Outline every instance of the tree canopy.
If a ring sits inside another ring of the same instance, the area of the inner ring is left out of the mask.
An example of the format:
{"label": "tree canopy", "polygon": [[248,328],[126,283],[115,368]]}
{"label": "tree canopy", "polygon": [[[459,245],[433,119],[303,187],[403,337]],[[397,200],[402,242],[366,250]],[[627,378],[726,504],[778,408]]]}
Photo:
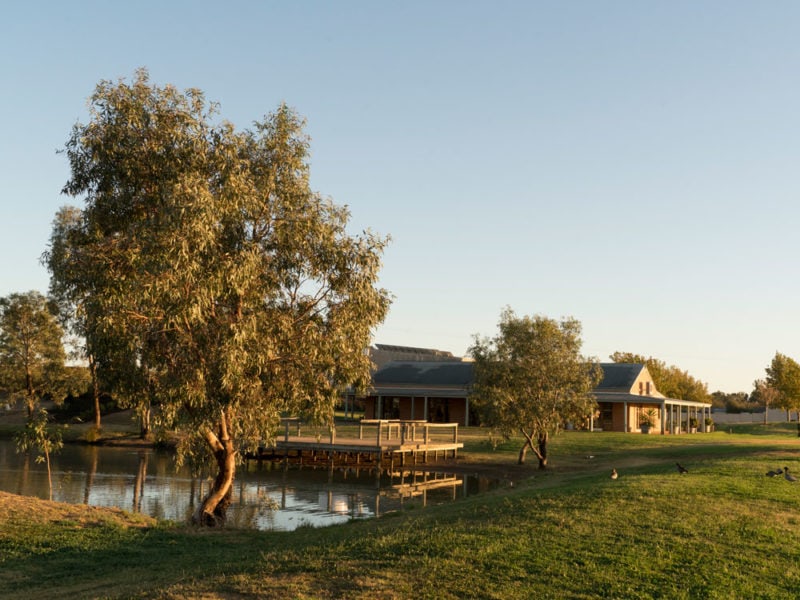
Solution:
{"label": "tree canopy", "polygon": [[131,82],[100,82],[90,100],[90,122],[76,124],[65,147],[72,174],[63,191],[85,201],[76,227],[70,227],[66,265],[53,273],[68,296],[84,302],[85,333],[90,349],[100,358],[129,371],[128,386],[144,404],[157,397],[159,408],[155,425],[184,431],[178,459],[213,455],[218,471],[216,482],[197,517],[208,524],[224,517],[239,452],[271,440],[282,414],[299,414],[322,423],[332,418],[333,404],[343,386],[368,382],[370,365],[366,351],[373,328],[385,318],[390,295],[375,285],[386,240],[367,231],[355,236],[347,232],[348,210],[310,190],[307,140],[302,119],[286,104],[242,132],[226,121],[215,122],[216,109],[197,88],[179,92],[174,86],[153,86],[146,71],[140,69]]}
{"label": "tree canopy", "polygon": [[644,364],[652,377],[657,390],[661,393],[670,398],[687,400],[699,402],[710,402],[710,396],[708,391],[707,384],[694,377],[687,372],[673,365],[667,365],[664,361],[650,357],[628,352],[615,352],[610,357],[615,363],[623,363]]}
{"label": "tree canopy", "polygon": [[795,410],[800,410],[800,364],[789,356],[776,352],[770,364],[766,369],[766,383],[778,392],[774,406],[788,411]]}
{"label": "tree canopy", "polygon": [[0,389],[6,392],[13,399],[25,399],[29,419],[33,417],[36,408],[41,399],[49,394],[58,401],[67,388],[68,378],[65,366],[65,353],[62,340],[63,332],[56,317],[54,305],[43,295],[35,291],[24,293],[15,293],[0,299]]}
{"label": "tree canopy", "polygon": [[765,380],[759,379],[754,381],[753,386],[753,390],[750,396],[750,402],[764,407],[764,424],[768,423],[769,412],[770,406],[774,406],[780,400],[781,392],[770,384]]}
{"label": "tree canopy", "polygon": [[542,316],[518,316],[508,307],[501,315],[498,334],[493,338],[476,338],[469,352],[475,361],[475,376],[472,396],[486,423],[499,429],[505,436],[518,431],[526,440],[520,451],[519,464],[524,463],[527,450],[531,449],[537,456],[540,468],[547,468],[547,442],[567,421],[582,422],[597,404],[591,392],[603,376],[598,363],[581,357],[581,324],[574,318],[565,318],[559,321]]}

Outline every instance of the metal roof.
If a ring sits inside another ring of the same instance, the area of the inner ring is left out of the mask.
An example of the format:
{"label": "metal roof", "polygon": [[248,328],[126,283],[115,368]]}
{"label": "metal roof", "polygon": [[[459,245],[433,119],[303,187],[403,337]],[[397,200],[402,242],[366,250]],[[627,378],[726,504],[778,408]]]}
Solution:
{"label": "metal roof", "polygon": [[391,387],[395,386],[406,387],[453,387],[465,389],[473,382],[473,363],[460,361],[392,361],[374,373],[372,380],[373,386],[380,387]]}
{"label": "metal roof", "polygon": [[[469,388],[473,382],[474,370],[474,363],[466,361],[391,361],[374,373],[372,379],[372,395],[393,396],[465,397],[469,392]],[[604,375],[603,379],[593,392],[598,402],[652,404],[661,406],[674,405],[697,407],[707,407],[711,403],[705,403],[664,397],[655,390],[651,395],[639,395],[631,392],[636,380],[646,367],[640,364],[620,363],[601,363]]]}
{"label": "metal roof", "polygon": [[707,403],[671,398],[632,394],[619,392],[599,391],[595,391],[594,395],[598,403],[602,402],[611,403],[650,404],[661,406],[671,405],[704,408],[711,406],[711,403]]}
{"label": "metal roof", "polygon": [[598,391],[603,390],[616,389],[630,391],[637,379],[645,368],[644,364],[624,363],[601,363],[600,365],[603,371],[603,378],[596,388]]}

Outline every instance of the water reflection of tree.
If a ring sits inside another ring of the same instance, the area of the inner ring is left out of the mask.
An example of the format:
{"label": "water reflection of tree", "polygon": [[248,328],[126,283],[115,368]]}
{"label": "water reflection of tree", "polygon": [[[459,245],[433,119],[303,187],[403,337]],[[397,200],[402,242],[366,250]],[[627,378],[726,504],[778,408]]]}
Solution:
{"label": "water reflection of tree", "polygon": [[144,486],[147,474],[147,466],[149,453],[145,451],[138,452],[138,469],[134,485],[133,508],[133,512],[141,512],[142,498],[144,494]]}
{"label": "water reflection of tree", "polygon": [[83,503],[87,505],[89,504],[90,495],[97,469],[99,452],[97,446],[90,446],[90,466],[87,475],[84,491],[84,498]]}
{"label": "water reflection of tree", "polygon": [[17,494],[20,495],[25,495],[28,487],[28,480],[30,469],[30,453],[25,453],[24,455],[22,467],[18,485]]}

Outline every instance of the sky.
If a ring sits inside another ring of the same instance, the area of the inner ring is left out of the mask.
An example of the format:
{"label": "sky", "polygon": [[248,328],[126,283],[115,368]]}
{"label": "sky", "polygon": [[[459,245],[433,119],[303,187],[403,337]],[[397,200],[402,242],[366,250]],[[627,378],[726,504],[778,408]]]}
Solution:
{"label": "sky", "polygon": [[58,207],[81,202],[60,194],[70,170],[62,150],[74,124],[88,120],[87,100],[100,80],[130,79],[138,67],[148,68],[153,84],[200,88],[238,128],[247,128],[285,101],[307,120],[312,188],[351,210],[351,232],[367,229],[389,237],[379,283],[394,295],[390,314],[374,335],[376,343],[438,348],[464,356],[476,336],[494,336],[502,309],[509,306],[519,315],[572,316],[583,323],[583,353],[605,362],[614,351],[634,352],[676,365],[708,384],[709,391],[750,391],[777,351],[800,360],[800,234],[800,41],[800,3],[792,1],[527,1],[279,2],[141,1],[126,3],[81,0],[40,2],[3,1],[0,13],[0,113],[4,118],[0,147],[0,295],[48,288],[48,274],[40,263]]}

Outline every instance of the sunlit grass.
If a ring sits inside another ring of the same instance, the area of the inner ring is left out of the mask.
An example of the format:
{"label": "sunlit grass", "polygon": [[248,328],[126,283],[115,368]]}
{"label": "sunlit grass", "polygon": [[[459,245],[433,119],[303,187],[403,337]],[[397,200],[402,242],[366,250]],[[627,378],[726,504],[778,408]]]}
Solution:
{"label": "sunlit grass", "polygon": [[[28,598],[63,596],[85,597],[428,598],[796,598],[800,582],[800,484],[764,476],[767,470],[787,466],[800,475],[800,441],[779,423],[761,432],[658,436],[571,432],[555,437],[551,445],[551,468],[542,473],[532,465],[516,473],[515,485],[449,504],[321,529],[303,528],[295,532],[201,531],[172,526],[143,529],[106,521],[82,527],[81,517],[37,519],[35,510],[12,517],[0,514],[0,596]],[[476,465],[497,464],[500,470],[513,466],[521,440],[500,441],[496,449],[483,431],[466,429],[463,438]],[[676,460],[690,469],[688,474],[678,474]],[[620,471],[619,480],[609,478],[611,467]]]}

